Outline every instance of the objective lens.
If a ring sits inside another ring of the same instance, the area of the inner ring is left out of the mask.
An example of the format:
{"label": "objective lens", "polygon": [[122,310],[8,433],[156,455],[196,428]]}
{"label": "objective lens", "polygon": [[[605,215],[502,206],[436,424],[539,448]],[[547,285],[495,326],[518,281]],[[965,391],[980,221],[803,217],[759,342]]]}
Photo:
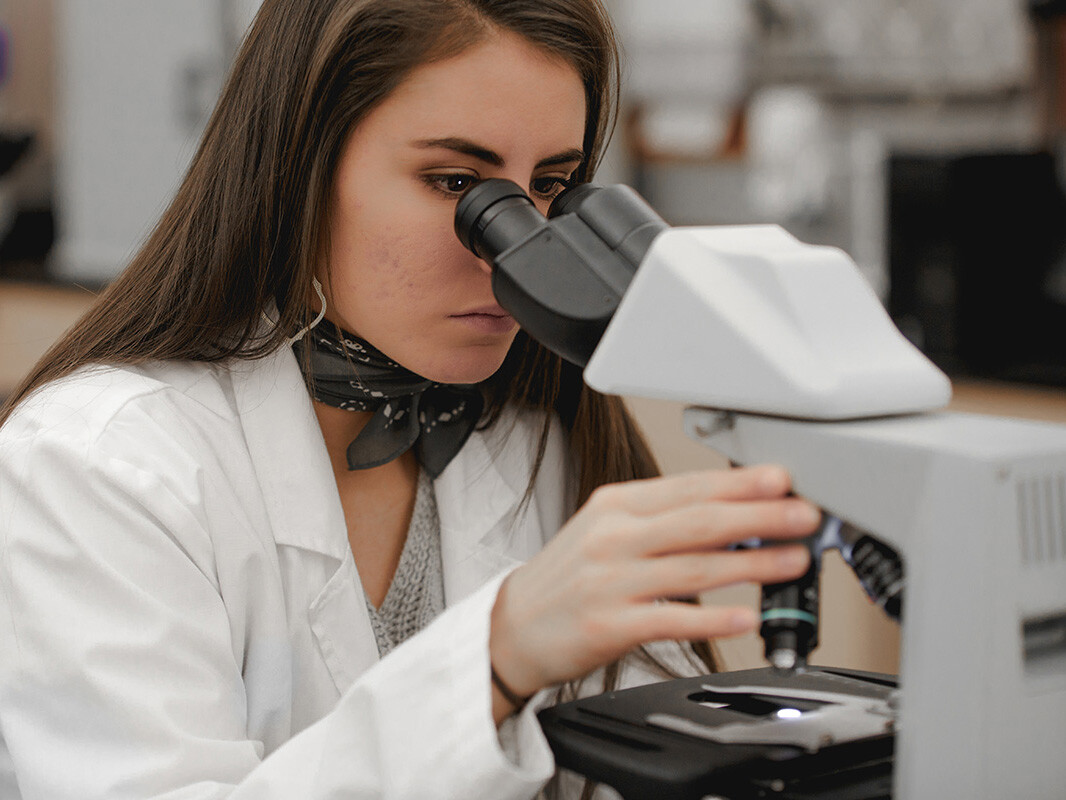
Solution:
{"label": "objective lens", "polygon": [[776,669],[787,671],[805,667],[807,657],[817,644],[818,634],[819,563],[813,556],[811,566],[805,575],[793,582],[763,586],[760,635],[763,639],[765,656]]}

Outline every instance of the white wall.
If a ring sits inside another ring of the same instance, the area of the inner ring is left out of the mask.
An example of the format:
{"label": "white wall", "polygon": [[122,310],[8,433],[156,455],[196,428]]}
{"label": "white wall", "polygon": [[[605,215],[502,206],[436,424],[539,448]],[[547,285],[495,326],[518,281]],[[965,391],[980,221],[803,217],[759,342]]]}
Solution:
{"label": "white wall", "polygon": [[118,273],[165,207],[183,175],[215,101],[230,60],[231,5],[225,0],[57,0],[57,104],[56,171],[58,243],[54,255],[53,273],[67,279],[92,282],[107,280]]}

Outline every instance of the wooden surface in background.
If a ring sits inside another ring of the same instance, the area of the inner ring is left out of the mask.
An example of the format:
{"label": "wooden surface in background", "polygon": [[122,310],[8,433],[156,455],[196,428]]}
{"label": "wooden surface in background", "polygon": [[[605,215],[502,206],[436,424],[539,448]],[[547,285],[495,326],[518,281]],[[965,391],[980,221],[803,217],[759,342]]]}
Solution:
{"label": "wooden surface in background", "polygon": [[83,289],[14,283],[0,283],[0,397],[6,397],[57,338],[75,322],[88,308],[95,296]]}
{"label": "wooden surface in background", "polygon": [[953,398],[949,408],[955,411],[1016,417],[1051,422],[1066,422],[1066,389],[1061,389],[965,379],[953,381]]}

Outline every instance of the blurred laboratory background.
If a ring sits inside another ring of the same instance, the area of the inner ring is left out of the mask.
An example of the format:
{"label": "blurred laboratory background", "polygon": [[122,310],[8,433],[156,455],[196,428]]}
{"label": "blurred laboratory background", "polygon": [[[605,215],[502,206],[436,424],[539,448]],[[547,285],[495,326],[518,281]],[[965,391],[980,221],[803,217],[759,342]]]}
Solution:
{"label": "blurred laboratory background", "polygon": [[[852,255],[902,331],[956,380],[956,407],[1066,422],[1066,0],[607,0],[625,47],[623,110],[600,181],[631,183],[673,224],[779,223],[805,241],[840,246]],[[206,120],[235,49],[259,0],[0,0],[0,396],[9,391],[39,355],[92,301],[93,293],[120,271],[174,191]],[[843,570],[826,614],[822,663],[893,671],[899,640],[889,623],[866,614],[860,592]],[[721,463],[681,434],[680,406],[632,400],[667,472]],[[725,650],[730,667],[757,664],[754,641]]]}

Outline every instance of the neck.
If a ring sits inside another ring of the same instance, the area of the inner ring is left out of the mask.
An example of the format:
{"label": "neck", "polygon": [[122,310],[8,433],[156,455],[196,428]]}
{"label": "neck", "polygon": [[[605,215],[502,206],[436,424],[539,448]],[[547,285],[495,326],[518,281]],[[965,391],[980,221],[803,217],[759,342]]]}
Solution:
{"label": "neck", "polygon": [[313,400],[313,407],[327,447],[346,524],[349,544],[359,572],[359,579],[368,598],[375,607],[380,607],[385,598],[401,556],[415,501],[419,467],[411,449],[381,466],[353,471],[348,469],[346,451],[351,440],[363,430],[373,413],[339,409]]}

